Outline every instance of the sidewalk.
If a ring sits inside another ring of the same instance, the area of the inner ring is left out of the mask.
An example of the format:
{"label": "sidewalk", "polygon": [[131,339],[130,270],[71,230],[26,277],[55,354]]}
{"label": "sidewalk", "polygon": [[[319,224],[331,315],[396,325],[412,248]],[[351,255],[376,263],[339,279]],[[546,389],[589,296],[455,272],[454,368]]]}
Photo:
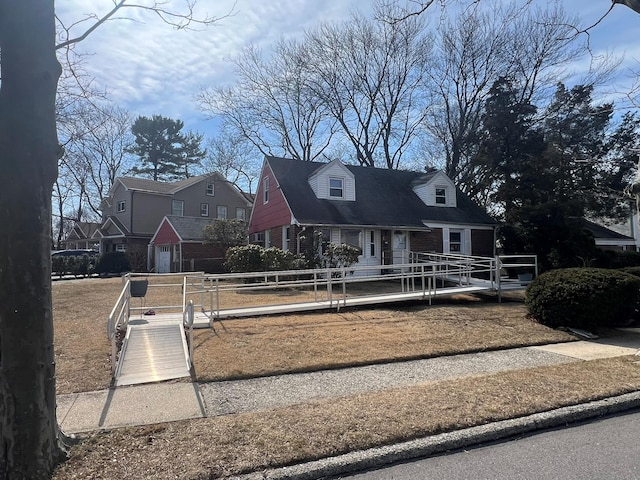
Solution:
{"label": "sidewalk", "polygon": [[142,425],[213,416],[251,412],[317,400],[345,396],[426,382],[458,378],[473,375],[486,375],[503,371],[634,354],[640,350],[640,330],[600,341],[582,341],[451,356],[298,374],[281,375],[243,380],[201,384],[177,381],[113,388],[106,390],[57,396],[57,418],[65,433],[84,433],[127,426]]}
{"label": "sidewalk", "polygon": [[[481,376],[499,372],[634,354],[640,351],[640,328],[616,336],[594,341],[581,341],[393,363],[289,375],[202,384],[178,381],[113,388],[108,390],[58,396],[58,419],[64,432],[82,434],[128,426],[154,424],[189,419],[254,412],[290,405],[407,385],[471,376]],[[405,461],[524,434],[539,429],[555,427],[595,417],[640,407],[640,391],[625,395],[446,433],[321,459],[307,463],[265,470],[235,477],[239,480],[286,479],[308,480],[320,478],[334,478],[357,471],[378,468],[393,462]]]}

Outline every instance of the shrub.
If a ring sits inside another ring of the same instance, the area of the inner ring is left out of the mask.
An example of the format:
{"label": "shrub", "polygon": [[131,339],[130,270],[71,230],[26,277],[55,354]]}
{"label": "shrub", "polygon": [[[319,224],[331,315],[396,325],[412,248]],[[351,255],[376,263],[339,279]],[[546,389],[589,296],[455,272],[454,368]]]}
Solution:
{"label": "shrub", "polygon": [[340,244],[328,243],[322,257],[322,267],[337,268],[348,267],[358,262],[358,257],[361,251],[357,248],[344,243]]}
{"label": "shrub", "polygon": [[295,270],[306,268],[307,263],[303,256],[293,254],[289,251],[285,251],[275,247],[271,247],[266,249],[258,245],[251,245],[232,247],[227,250],[225,266],[231,273],[257,272],[270,271]]}
{"label": "shrub", "polygon": [[111,274],[119,274],[125,272],[131,271],[131,265],[128,256],[123,252],[107,252],[100,256],[95,268],[95,272],[100,275]]}
{"label": "shrub", "polygon": [[595,268],[569,268],[548,271],[535,278],[526,291],[525,303],[530,314],[543,324],[552,327],[560,326],[593,329],[600,327],[611,327],[626,324],[634,315],[640,305],[640,278],[621,271]]}
{"label": "shrub", "polygon": [[264,248],[258,245],[250,244],[251,245],[238,246],[229,248],[226,253],[226,258],[225,265],[228,270],[233,273],[241,273],[248,272],[263,271],[263,267],[262,252]]}

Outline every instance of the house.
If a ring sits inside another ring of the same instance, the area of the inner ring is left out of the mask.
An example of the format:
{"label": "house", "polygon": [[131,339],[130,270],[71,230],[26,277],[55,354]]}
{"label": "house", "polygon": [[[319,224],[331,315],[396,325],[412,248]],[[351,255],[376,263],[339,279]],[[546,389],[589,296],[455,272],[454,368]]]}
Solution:
{"label": "house", "polygon": [[218,173],[213,173],[173,182],[163,182],[131,177],[117,177],[108,194],[102,202],[102,222],[98,230],[92,234],[92,238],[99,240],[101,253],[114,251],[127,252],[136,270],[152,269],[155,264],[154,254],[156,249],[149,244],[166,216],[177,217],[188,217],[199,219],[201,223],[220,218],[237,218],[245,220],[251,207],[251,199]]}
{"label": "house", "polygon": [[153,264],[153,271],[157,273],[164,273],[188,271],[205,271],[211,273],[222,272],[222,267],[225,252],[222,248],[207,243],[203,236],[204,228],[215,220],[202,217],[184,217],[168,215],[163,218],[150,242]]}
{"label": "house", "polygon": [[[630,216],[629,224],[614,224],[607,227],[599,223],[585,219],[583,219],[583,228],[594,236],[595,245],[599,248],[605,250],[630,251],[637,251],[640,244],[637,235],[637,229],[635,221],[637,221],[637,215]],[[625,234],[630,233],[631,235]]]}
{"label": "house", "polygon": [[65,249],[86,249],[99,250],[100,240],[102,236],[100,231],[101,223],[93,222],[76,222],[71,231],[63,242]]}
{"label": "house", "polygon": [[250,241],[267,247],[275,246],[298,254],[308,247],[309,239],[321,232],[323,241],[348,244],[360,249],[359,265],[388,265],[408,262],[410,252],[434,252],[486,256],[495,255],[495,232],[497,224],[487,213],[457,188],[442,171],[418,172],[383,169],[346,165],[336,160],[327,163],[309,162],[267,156],[264,161],[249,224]]}

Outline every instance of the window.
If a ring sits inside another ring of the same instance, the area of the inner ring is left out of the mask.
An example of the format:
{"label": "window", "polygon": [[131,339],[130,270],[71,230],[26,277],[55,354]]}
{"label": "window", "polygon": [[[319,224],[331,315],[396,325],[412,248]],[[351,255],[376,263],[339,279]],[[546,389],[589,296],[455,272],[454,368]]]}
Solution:
{"label": "window", "polygon": [[126,244],[119,244],[115,245],[115,251],[118,252],[126,252]]}
{"label": "window", "polygon": [[259,242],[263,242],[264,240],[264,234],[263,232],[259,232],[254,234],[254,241]]}
{"label": "window", "polygon": [[268,203],[269,199],[269,177],[265,177],[263,181],[263,202],[264,204]]}
{"label": "window", "polygon": [[343,179],[339,178],[329,178],[329,196],[332,198],[343,198]]}
{"label": "window", "polygon": [[227,219],[227,206],[223,205],[218,205],[217,208],[217,219]]}
{"label": "window", "polygon": [[264,246],[265,248],[269,248],[271,245],[270,236],[270,230],[265,230],[264,235]]}
{"label": "window", "polygon": [[180,200],[172,200],[172,215],[177,216],[183,216],[184,212],[184,201]]}
{"label": "window", "polygon": [[375,257],[376,255],[375,233],[375,231],[371,230],[369,233],[369,256],[371,257]]}
{"label": "window", "polygon": [[206,189],[206,195],[213,196],[214,196],[215,192],[215,188],[213,183],[209,183],[211,184],[207,184]]}
{"label": "window", "polygon": [[290,246],[290,226],[283,226],[283,231],[282,238],[283,236],[282,243],[282,250],[287,251],[289,250]]}
{"label": "window", "polygon": [[442,187],[436,187],[435,192],[435,198],[436,204],[441,205],[446,205],[446,188]]}
{"label": "window", "polygon": [[237,207],[236,210],[236,219],[244,221],[246,218],[246,209],[241,207]]}
{"label": "window", "polygon": [[449,248],[451,253],[460,253],[462,250],[462,231],[450,231],[449,236]]}
{"label": "window", "polygon": [[209,215],[209,204],[205,203],[201,203],[200,210],[200,215],[203,217],[208,217]]}
{"label": "window", "polygon": [[116,205],[117,211],[118,213],[126,211],[125,210],[125,201],[120,201],[118,202],[117,203],[117,207]]}
{"label": "window", "polygon": [[363,252],[362,237],[362,230],[354,229],[342,229],[341,232],[341,242],[358,249],[360,256]]}

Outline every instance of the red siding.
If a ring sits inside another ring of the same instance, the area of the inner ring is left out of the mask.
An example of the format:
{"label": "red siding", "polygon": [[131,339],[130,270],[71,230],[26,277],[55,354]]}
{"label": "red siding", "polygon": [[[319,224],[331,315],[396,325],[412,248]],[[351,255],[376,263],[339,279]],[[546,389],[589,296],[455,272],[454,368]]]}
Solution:
{"label": "red siding", "polygon": [[164,219],[162,224],[152,244],[159,245],[174,244],[179,243],[179,239],[177,235],[166,219]]}
{"label": "red siding", "polygon": [[[276,227],[290,224],[291,218],[291,213],[282,193],[268,164],[265,164],[256,194],[249,231],[250,234],[262,231]],[[265,205],[263,202],[263,186],[265,177],[269,177],[269,201]]]}

